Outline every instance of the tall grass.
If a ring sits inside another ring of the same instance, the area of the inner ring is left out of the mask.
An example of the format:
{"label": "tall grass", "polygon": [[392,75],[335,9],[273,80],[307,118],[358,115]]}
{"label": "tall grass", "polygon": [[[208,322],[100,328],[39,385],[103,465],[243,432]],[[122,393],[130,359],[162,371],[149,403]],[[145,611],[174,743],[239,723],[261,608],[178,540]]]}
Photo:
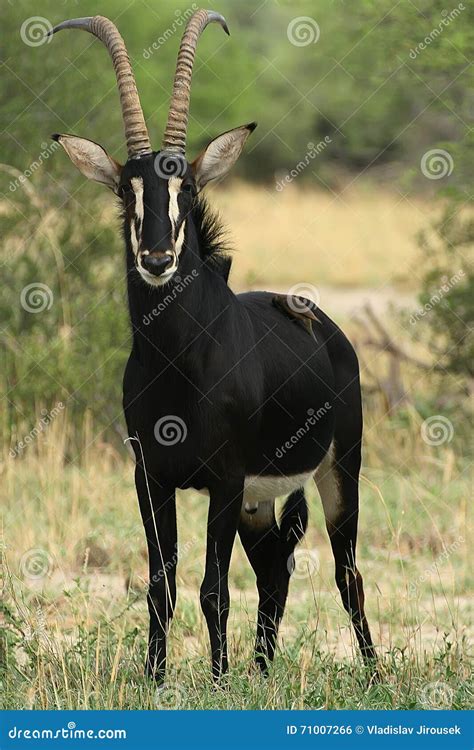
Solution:
{"label": "tall grass", "polygon": [[230,691],[216,691],[211,687],[206,629],[197,598],[204,565],[206,500],[193,491],[179,493],[180,562],[178,569],[178,605],[170,636],[169,673],[166,689],[159,693],[142,676],[147,626],[146,595],[147,567],[145,543],[133,487],[131,462],[102,441],[86,420],[81,451],[73,458],[67,454],[68,416],[61,413],[21,459],[6,457],[2,470],[1,496],[3,523],[2,699],[4,707],[61,708],[314,708],[467,707],[470,703],[468,644],[472,577],[469,557],[467,503],[469,484],[468,465],[458,441],[437,447],[427,445],[420,437],[420,417],[414,412],[406,414],[404,429],[375,410],[367,415],[365,463],[361,483],[359,562],[365,581],[368,617],[381,659],[382,682],[370,688],[333,580],[333,564],[316,490],[309,488],[311,524],[301,548],[302,564],[292,582],[288,606],[281,630],[279,650],[269,680],[262,679],[251,665],[257,600],[253,574],[238,541],[234,552],[230,578],[232,604],[230,623]]}

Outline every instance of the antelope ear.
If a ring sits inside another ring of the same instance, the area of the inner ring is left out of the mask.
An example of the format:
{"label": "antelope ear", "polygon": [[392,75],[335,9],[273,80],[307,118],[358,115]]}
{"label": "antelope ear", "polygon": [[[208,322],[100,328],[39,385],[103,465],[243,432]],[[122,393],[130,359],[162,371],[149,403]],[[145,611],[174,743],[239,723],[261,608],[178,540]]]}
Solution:
{"label": "antelope ear", "polygon": [[55,134],[51,137],[62,146],[75,166],[79,169],[84,176],[95,181],[105,185],[116,192],[119,184],[122,166],[111,157],[107,153],[100,145],[92,141],[72,135]]}
{"label": "antelope ear", "polygon": [[232,168],[240,155],[244,145],[248,137],[258,124],[254,122],[228,131],[220,135],[211,141],[208,145],[191,164],[198,189],[202,187],[211,180],[222,177]]}

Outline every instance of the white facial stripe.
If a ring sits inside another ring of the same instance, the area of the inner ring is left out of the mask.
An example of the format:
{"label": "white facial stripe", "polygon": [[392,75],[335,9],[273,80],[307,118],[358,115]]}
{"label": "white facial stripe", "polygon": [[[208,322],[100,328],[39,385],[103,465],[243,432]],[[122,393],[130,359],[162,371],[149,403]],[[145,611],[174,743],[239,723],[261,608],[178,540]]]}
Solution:
{"label": "white facial stripe", "polygon": [[135,255],[138,255],[139,243],[143,225],[144,209],[144,202],[143,198],[144,192],[144,188],[143,179],[140,177],[133,177],[130,182],[135,195],[135,214],[131,222],[130,229],[132,249]]}
{"label": "white facial stripe", "polygon": [[144,187],[143,179],[140,177],[135,177],[131,179],[131,185],[134,191],[136,200],[135,207],[135,213],[137,218],[143,221],[144,211],[144,205],[143,201]]}
{"label": "white facial stripe", "polygon": [[138,252],[139,243],[138,241],[134,217],[131,221],[130,226],[130,236],[131,240],[132,250],[135,256],[137,256]]}
{"label": "white facial stripe", "polygon": [[184,219],[179,228],[178,234],[176,237],[176,228],[180,214],[178,202],[178,196],[183,181],[181,178],[173,177],[169,179],[168,187],[169,195],[169,214],[172,230],[172,236],[174,244],[174,251],[176,259],[178,259],[181,253],[184,241],[185,225],[186,218]]}
{"label": "white facial stripe", "polygon": [[178,259],[181,253],[184,241],[185,225],[186,221],[183,221],[180,227],[176,241],[175,246],[175,254]]}
{"label": "white facial stripe", "polygon": [[171,177],[168,182],[169,202],[169,217],[171,225],[173,242],[175,239],[175,232],[179,217],[178,197],[180,189],[182,183],[182,179],[177,177]]}

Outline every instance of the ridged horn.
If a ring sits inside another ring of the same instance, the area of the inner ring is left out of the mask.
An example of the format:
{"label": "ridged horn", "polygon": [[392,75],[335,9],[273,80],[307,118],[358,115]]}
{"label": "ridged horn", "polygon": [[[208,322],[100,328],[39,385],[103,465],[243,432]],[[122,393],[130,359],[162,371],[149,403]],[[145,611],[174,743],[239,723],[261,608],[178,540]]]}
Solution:
{"label": "ridged horn", "polygon": [[185,154],[190,98],[192,73],[198,38],[209,23],[218,22],[229,36],[229,31],[224,17],[216,12],[200,9],[193,14],[187,25],[182,38],[179,50],[167,122],[162,143],[162,149]]}
{"label": "ridged horn", "polygon": [[147,129],[140,102],[135,80],[124,41],[114,23],[104,16],[94,16],[67,20],[54,27],[47,35],[51,35],[63,29],[78,29],[87,31],[97,37],[106,47],[111,57],[116,76],[120,99],[128,153],[129,158],[135,158],[152,152]]}

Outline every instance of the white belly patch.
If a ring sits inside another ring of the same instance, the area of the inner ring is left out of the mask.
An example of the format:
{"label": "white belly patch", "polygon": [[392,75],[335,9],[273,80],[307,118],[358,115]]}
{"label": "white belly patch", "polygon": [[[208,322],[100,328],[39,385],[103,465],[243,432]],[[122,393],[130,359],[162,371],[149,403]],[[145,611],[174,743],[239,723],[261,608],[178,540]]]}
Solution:
{"label": "white belly patch", "polygon": [[[304,486],[309,479],[314,475],[315,469],[311,471],[299,474],[287,476],[279,475],[269,475],[249,476],[245,477],[243,507],[248,512],[253,512],[257,510],[260,502],[272,501],[277,497],[287,495],[299,488]],[[207,487],[199,491],[208,496],[209,494]]]}
{"label": "white belly patch", "polygon": [[246,510],[250,508],[257,506],[259,502],[271,500],[277,497],[289,494],[293,491],[305,485],[314,472],[312,471],[290,476],[275,475],[257,476],[249,476],[245,478],[244,493],[244,503]]}

